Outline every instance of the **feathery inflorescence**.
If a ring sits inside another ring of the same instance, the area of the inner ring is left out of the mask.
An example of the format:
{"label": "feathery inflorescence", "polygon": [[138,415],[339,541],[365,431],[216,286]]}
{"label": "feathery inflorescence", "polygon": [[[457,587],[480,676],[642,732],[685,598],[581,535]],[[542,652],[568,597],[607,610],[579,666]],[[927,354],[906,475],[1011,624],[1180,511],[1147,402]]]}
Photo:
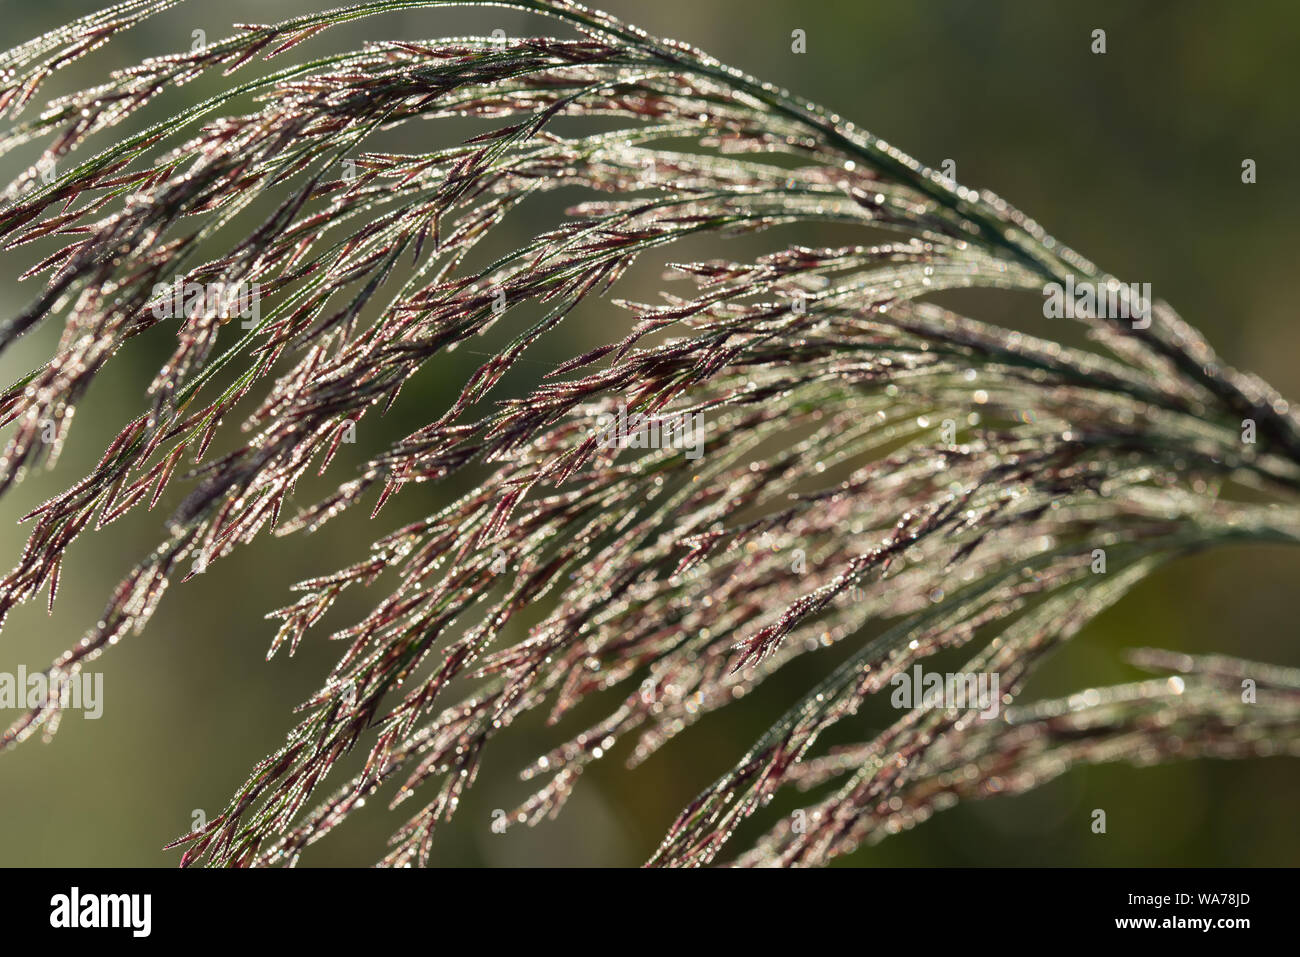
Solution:
{"label": "feathery inflorescence", "polygon": [[[150,618],[169,581],[200,571],[266,531],[306,534],[343,512],[473,467],[483,475],[470,493],[379,540],[349,566],[302,583],[269,648],[295,650],[346,588],[380,587],[370,614],[333,634],[346,649],[280,750],[260,762],[222,814],[184,839],[184,863],[289,864],[386,785],[416,806],[382,863],[425,864],[436,825],[453,815],[491,739],[529,710],[558,718],[603,691],[609,714],[524,769],[538,789],[508,820],[533,824],[560,809],[586,767],[626,740],[636,765],[702,717],[743,697],[792,659],[844,641],[854,648],[670,827],[653,864],[709,864],[742,822],[784,786],[838,785],[807,810],[807,827],[784,821],[738,858],[739,864],[821,864],[964,799],[1023,791],[1081,762],[1296,752],[1300,680],[1268,666],[1147,653],[1142,662],[1175,676],[1012,709],[986,722],[973,706],[916,708],[863,744],[814,753],[818,737],[931,654],[971,646],[965,671],[999,675],[1001,703],[1017,699],[1033,667],[1162,561],[1215,543],[1300,541],[1300,419],[1269,385],[1226,366],[1165,302],[1151,303],[1149,325],[1080,314],[1095,349],[1076,349],[956,315],[922,297],[968,286],[1034,291],[1071,277],[1103,287],[1116,281],[993,194],[960,186],[843,119],[702,54],[564,0],[510,0],[505,5],[550,16],[574,36],[381,42],[236,81],[174,117],[73,163],[75,151],[173,88],[212,70],[227,76],[346,22],[439,0],[374,0],[273,25],[240,25],[232,37],[112,73],[103,85],[52,100],[33,119],[17,119],[60,67],[179,0],[133,0],[0,55],[0,154],[40,141],[45,153],[2,194],[0,240],[7,249],[55,236],[68,242],[24,275],[46,283],[25,310],[0,322],[0,350],[43,322],[64,324],[52,359],[0,395],[8,439],[0,459],[0,491],[57,455],[88,386],[128,341],[161,324],[175,332],[174,350],[92,472],[33,511],[27,548],[0,586],[0,614],[55,587],[70,542],[187,482],[188,494],[92,628],[49,668],[63,679]],[[627,315],[606,344],[560,365],[527,393],[502,398],[501,381],[584,300],[603,297],[637,259],[680,241],[826,222],[863,231],[863,242],[834,248],[778,247],[751,262],[678,262],[669,277],[694,288],[651,304],[612,300]],[[419,370],[466,340],[513,321],[512,335],[420,429],[373,454],[331,494],[293,516],[280,514],[302,478],[324,471],[362,417],[384,412]],[[590,193],[550,230],[485,266],[472,265],[484,239],[524,200],[560,188]],[[458,145],[416,155],[366,150],[369,136],[410,121],[473,116],[490,128]],[[678,442],[609,447],[608,423],[636,416],[707,423],[703,454]],[[210,296],[167,315],[159,288],[256,287],[262,310],[238,323]],[[26,713],[3,734],[5,747],[58,725],[57,700]],[[369,751],[361,771],[321,793],[335,762],[360,743]],[[271,197],[275,208],[252,230],[227,228],[242,211]],[[209,446],[233,417],[245,436],[220,457]],[[599,118],[611,131],[561,135],[573,117]],[[1258,702],[1241,703],[1241,675],[1258,681]],[[1258,427],[1258,443],[1241,443],[1244,419]],[[251,94],[256,112],[226,109]]]}

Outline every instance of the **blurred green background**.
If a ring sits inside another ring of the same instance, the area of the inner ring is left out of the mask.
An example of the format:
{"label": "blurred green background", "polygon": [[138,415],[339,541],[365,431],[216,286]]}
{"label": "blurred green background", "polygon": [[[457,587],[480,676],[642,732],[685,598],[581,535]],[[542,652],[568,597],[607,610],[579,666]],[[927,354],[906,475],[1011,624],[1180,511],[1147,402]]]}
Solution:
{"label": "blurred green background", "polygon": [[[1293,399],[1300,398],[1300,331],[1288,285],[1297,267],[1293,225],[1300,220],[1300,129],[1293,110],[1300,65],[1292,50],[1300,15],[1294,2],[1100,2],[1057,5],[1028,0],[898,2],[757,0],[606,0],[603,7],[659,35],[689,40],[725,61],[827,105],[932,165],[954,158],[960,183],[997,191],[1100,265],[1129,281],[1148,281],[1232,363],[1258,372]],[[360,512],[311,538],[263,539],[183,586],[174,583],[146,633],[124,641],[90,666],[105,673],[105,716],[94,722],[70,713],[52,744],[33,740],[0,758],[0,865],[170,865],[178,858],[160,846],[189,829],[196,809],[215,816],[255,761],[279,744],[292,721],[289,709],[317,687],[338,649],[310,636],[296,657],[263,661],[273,627],[262,614],[288,603],[290,583],[350,562],[368,541],[445,501],[452,488],[404,492],[370,528]],[[1300,793],[1300,763],[1278,758],[1244,763],[1205,761],[1150,769],[1082,768],[1030,795],[965,805],[843,861],[851,865],[1073,864],[1102,865],[1295,865],[1300,859],[1295,809]],[[538,721],[520,722],[490,748],[479,782],[436,844],[436,863],[464,865],[628,865],[643,862],[679,809],[732,763],[829,665],[814,654],[739,704],[693,727],[638,771],[624,772],[619,752],[589,769],[563,815],[532,830],[491,833],[491,810],[513,807],[529,792],[516,770],[558,739]],[[1171,564],[1092,624],[1033,680],[1030,695],[1051,695],[1138,677],[1119,657],[1125,647],[1145,645],[1300,665],[1295,623],[1300,553],[1237,547]],[[176,488],[155,513],[138,513],[72,547],[54,616],[34,605],[13,612],[0,641],[0,671],[42,668],[94,621],[119,578],[158,540],[158,523],[184,494]],[[11,521],[91,468],[108,436],[138,411],[139,395],[167,348],[156,336],[118,356],[78,412],[73,439],[53,475],[34,475],[0,502],[0,563],[16,559],[26,532]],[[327,5],[300,0],[183,4],[65,70],[46,95],[95,84],[107,70],[189,46],[196,28],[216,40],[235,22],[280,19]],[[554,32],[554,25],[512,11],[447,9],[387,15],[329,31],[292,55],[354,48],[367,39],[418,39],[505,30],[510,35]],[[368,865],[401,819],[376,802],[304,856],[303,865]],[[0,47],[7,48],[96,8],[85,0],[0,0]],[[476,359],[462,354],[446,378],[422,379],[381,427],[385,437],[416,428]],[[615,334],[628,314],[602,302],[588,307],[538,358],[545,360]],[[990,294],[962,301],[979,318],[1015,322],[1037,311],[1037,301]],[[0,310],[11,314],[36,292],[11,280],[36,254],[0,252]],[[33,366],[58,335],[51,326],[0,359],[6,383]],[[328,478],[343,477],[380,436],[374,432],[343,452]],[[628,298],[651,298],[659,272],[641,268],[622,290]],[[550,212],[527,208],[507,226],[521,236],[546,227]],[[161,99],[159,110],[176,109],[214,87],[203,80]],[[353,621],[378,590],[352,593],[330,620]],[[1239,169],[1247,156],[1258,163],[1258,184],[1242,185]],[[1091,834],[1090,811],[1107,808],[1109,833]],[[1107,30],[1107,54],[1088,50],[1095,28]],[[790,52],[793,29],[807,31],[807,54]],[[20,164],[7,158],[0,168],[6,182]],[[800,241],[840,242],[811,230]],[[778,802],[756,825],[789,809]]]}

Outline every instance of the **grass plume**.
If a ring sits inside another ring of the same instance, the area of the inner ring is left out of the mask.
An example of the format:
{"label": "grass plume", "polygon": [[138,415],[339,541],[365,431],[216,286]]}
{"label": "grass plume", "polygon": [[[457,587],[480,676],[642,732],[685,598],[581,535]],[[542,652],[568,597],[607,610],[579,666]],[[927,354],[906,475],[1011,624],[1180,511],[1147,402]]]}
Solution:
{"label": "grass plume", "polygon": [[[90,384],[131,340],[164,324],[174,348],[91,473],[31,512],[28,544],[0,587],[0,616],[47,591],[52,604],[70,543],[184,484],[187,494],[93,625],[48,670],[59,681],[147,622],[167,588],[268,533],[305,535],[339,515],[460,472],[483,471],[474,489],[299,587],[300,598],[278,611],[268,654],[295,651],[346,589],[377,589],[367,616],[334,631],[344,650],[279,750],[258,763],[221,815],[180,841],[183,864],[290,864],[386,785],[409,810],[381,863],[420,866],[475,776],[490,741],[530,710],[557,720],[596,695],[609,699],[609,714],[523,769],[537,789],[508,819],[531,825],[559,811],[586,767],[626,741],[636,765],[702,717],[738,701],[794,658],[843,642],[853,651],[672,823],[651,864],[702,865],[718,860],[734,830],[784,786],[829,788],[797,830],[785,820],[732,859],[739,864],[821,864],[963,800],[1023,791],[1079,763],[1297,752],[1300,678],[1284,668],[1147,651],[1137,659],[1166,677],[1035,704],[1018,701],[1031,669],[1162,562],[1221,543],[1300,541],[1300,417],[1258,377],[1231,368],[1164,301],[1151,302],[1149,325],[1080,312],[1091,348],[1074,348],[952,313],[924,297],[971,286],[1040,292],[1046,283],[1118,281],[994,194],[961,186],[848,121],[676,43],[564,0],[500,0],[549,18],[572,36],[375,41],[360,50],[290,63],[289,50],[334,26],[398,10],[452,6],[437,0],[374,0],[272,24],[239,25],[230,37],[110,74],[103,84],[32,107],[47,80],[68,63],[181,0],[129,0],[0,55],[0,156],[34,143],[44,151],[2,194],[0,244],[63,243],[22,277],[44,284],[22,311],[0,321],[0,351],[42,323],[63,324],[51,359],[0,394],[0,493],[57,455]],[[327,472],[351,429],[386,410],[433,359],[500,325],[512,335],[419,430],[378,449],[311,507],[281,514],[302,479]],[[865,742],[817,753],[817,739],[922,659],[967,647],[966,671],[999,674],[1005,717],[982,722],[973,707],[916,708]],[[752,261],[680,261],[658,303],[610,298],[635,260],[678,242],[826,223],[863,231],[863,242],[828,249],[779,244]],[[502,395],[503,379],[583,301],[603,298],[622,312],[607,343],[559,365],[525,394]],[[618,415],[703,417],[708,450],[607,448],[601,425]],[[474,265],[487,237],[521,202],[557,189],[586,193],[553,227],[486,265]],[[229,78],[221,92],[89,156],[82,148],[172,89],[210,71]],[[459,144],[415,155],[367,149],[368,138],[403,124],[470,117],[491,127]],[[256,286],[263,309],[242,324],[208,298],[166,316],[159,295],[177,284]],[[0,738],[4,748],[58,727],[55,700],[23,714]],[[339,758],[360,746],[368,759],[350,780],[324,785]],[[257,200],[275,204],[255,227],[230,228]],[[209,454],[232,420],[244,429],[232,452]],[[606,131],[563,135],[572,117],[600,120]],[[1258,682],[1258,702],[1242,703],[1242,678]]]}

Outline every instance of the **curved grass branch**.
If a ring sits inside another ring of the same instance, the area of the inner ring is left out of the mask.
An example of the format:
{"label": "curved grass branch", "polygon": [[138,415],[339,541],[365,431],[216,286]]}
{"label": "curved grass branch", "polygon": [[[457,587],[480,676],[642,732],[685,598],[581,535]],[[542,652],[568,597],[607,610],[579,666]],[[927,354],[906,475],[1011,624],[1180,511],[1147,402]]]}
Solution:
{"label": "curved grass branch", "polygon": [[[739,825],[786,785],[841,784],[809,811],[810,829],[779,824],[735,860],[743,864],[821,864],[961,800],[1028,788],[1077,763],[1294,750],[1294,680],[1263,665],[1193,662],[1182,685],[1145,683],[1009,712],[989,723],[969,708],[930,705],[906,713],[863,744],[817,754],[818,738],[927,656],[970,645],[967,670],[1002,677],[998,707],[1017,702],[1035,665],[1164,561],[1231,542],[1296,543],[1300,533],[1300,418],[1269,385],[1229,367],[1163,302],[1152,303],[1149,326],[1081,311],[1093,347],[1079,350],[957,315],[925,300],[934,292],[975,287],[1041,292],[1044,282],[1113,280],[994,194],[961,186],[823,108],[598,12],[559,0],[504,0],[497,4],[544,15],[573,36],[381,41],[246,78],[140,132],[128,124],[148,103],[204,73],[249,69],[339,25],[396,11],[449,6],[436,0],[378,0],[267,25],[241,25],[230,38],[111,73],[101,86],[59,97],[0,134],[0,156],[40,141],[45,153],[2,194],[0,244],[39,248],[44,258],[21,278],[46,285],[0,327],[0,352],[40,325],[63,324],[51,359],[0,394],[0,493],[56,457],[89,386],[132,340],[162,326],[176,341],[130,418],[87,476],[32,511],[28,545],[0,586],[0,615],[56,586],[73,541],[184,487],[156,546],[119,585],[100,618],[47,672],[60,681],[149,620],[166,590],[266,532],[304,535],[368,502],[371,516],[402,490],[462,473],[474,488],[379,540],[340,569],[301,583],[268,647],[293,653],[353,585],[378,589],[367,615],[330,633],[345,649],[280,749],[257,765],[221,815],[180,841],[184,864],[289,865],[385,787],[393,805],[418,802],[380,863],[424,864],[495,738],[526,712],[544,709],[554,723],[591,698],[611,699],[608,713],[522,770],[534,789],[508,821],[531,825],[560,811],[586,767],[627,743],[635,767],[695,722],[742,699],[795,658],[847,641],[856,649],[678,818],[650,863],[693,866],[715,861]],[[389,410],[411,379],[472,338],[491,333],[505,340],[414,433],[375,447],[320,501],[282,517],[301,480],[329,472],[358,422]],[[179,0],[125,2],[0,56],[0,116],[17,117],[60,67]],[[606,297],[635,263],[677,243],[828,224],[865,233],[862,242],[829,249],[776,243],[753,261],[674,262],[654,305]],[[505,377],[581,305],[603,301],[621,316],[608,340],[522,389]],[[584,194],[556,223],[483,266],[470,266],[518,206],[559,188]],[[461,144],[414,155],[374,149],[375,134],[416,121],[461,118],[483,127]],[[257,288],[259,308],[236,323],[220,296],[174,301],[173,289]],[[58,728],[58,701],[32,708],[2,735],[0,748]],[[1264,708],[1241,708],[1224,674],[1277,675]],[[320,787],[353,748],[365,748],[364,767],[322,799]],[[127,129],[95,156],[68,163],[93,135]],[[595,118],[615,129],[566,137],[560,120]],[[645,441],[610,440],[629,419]]]}

